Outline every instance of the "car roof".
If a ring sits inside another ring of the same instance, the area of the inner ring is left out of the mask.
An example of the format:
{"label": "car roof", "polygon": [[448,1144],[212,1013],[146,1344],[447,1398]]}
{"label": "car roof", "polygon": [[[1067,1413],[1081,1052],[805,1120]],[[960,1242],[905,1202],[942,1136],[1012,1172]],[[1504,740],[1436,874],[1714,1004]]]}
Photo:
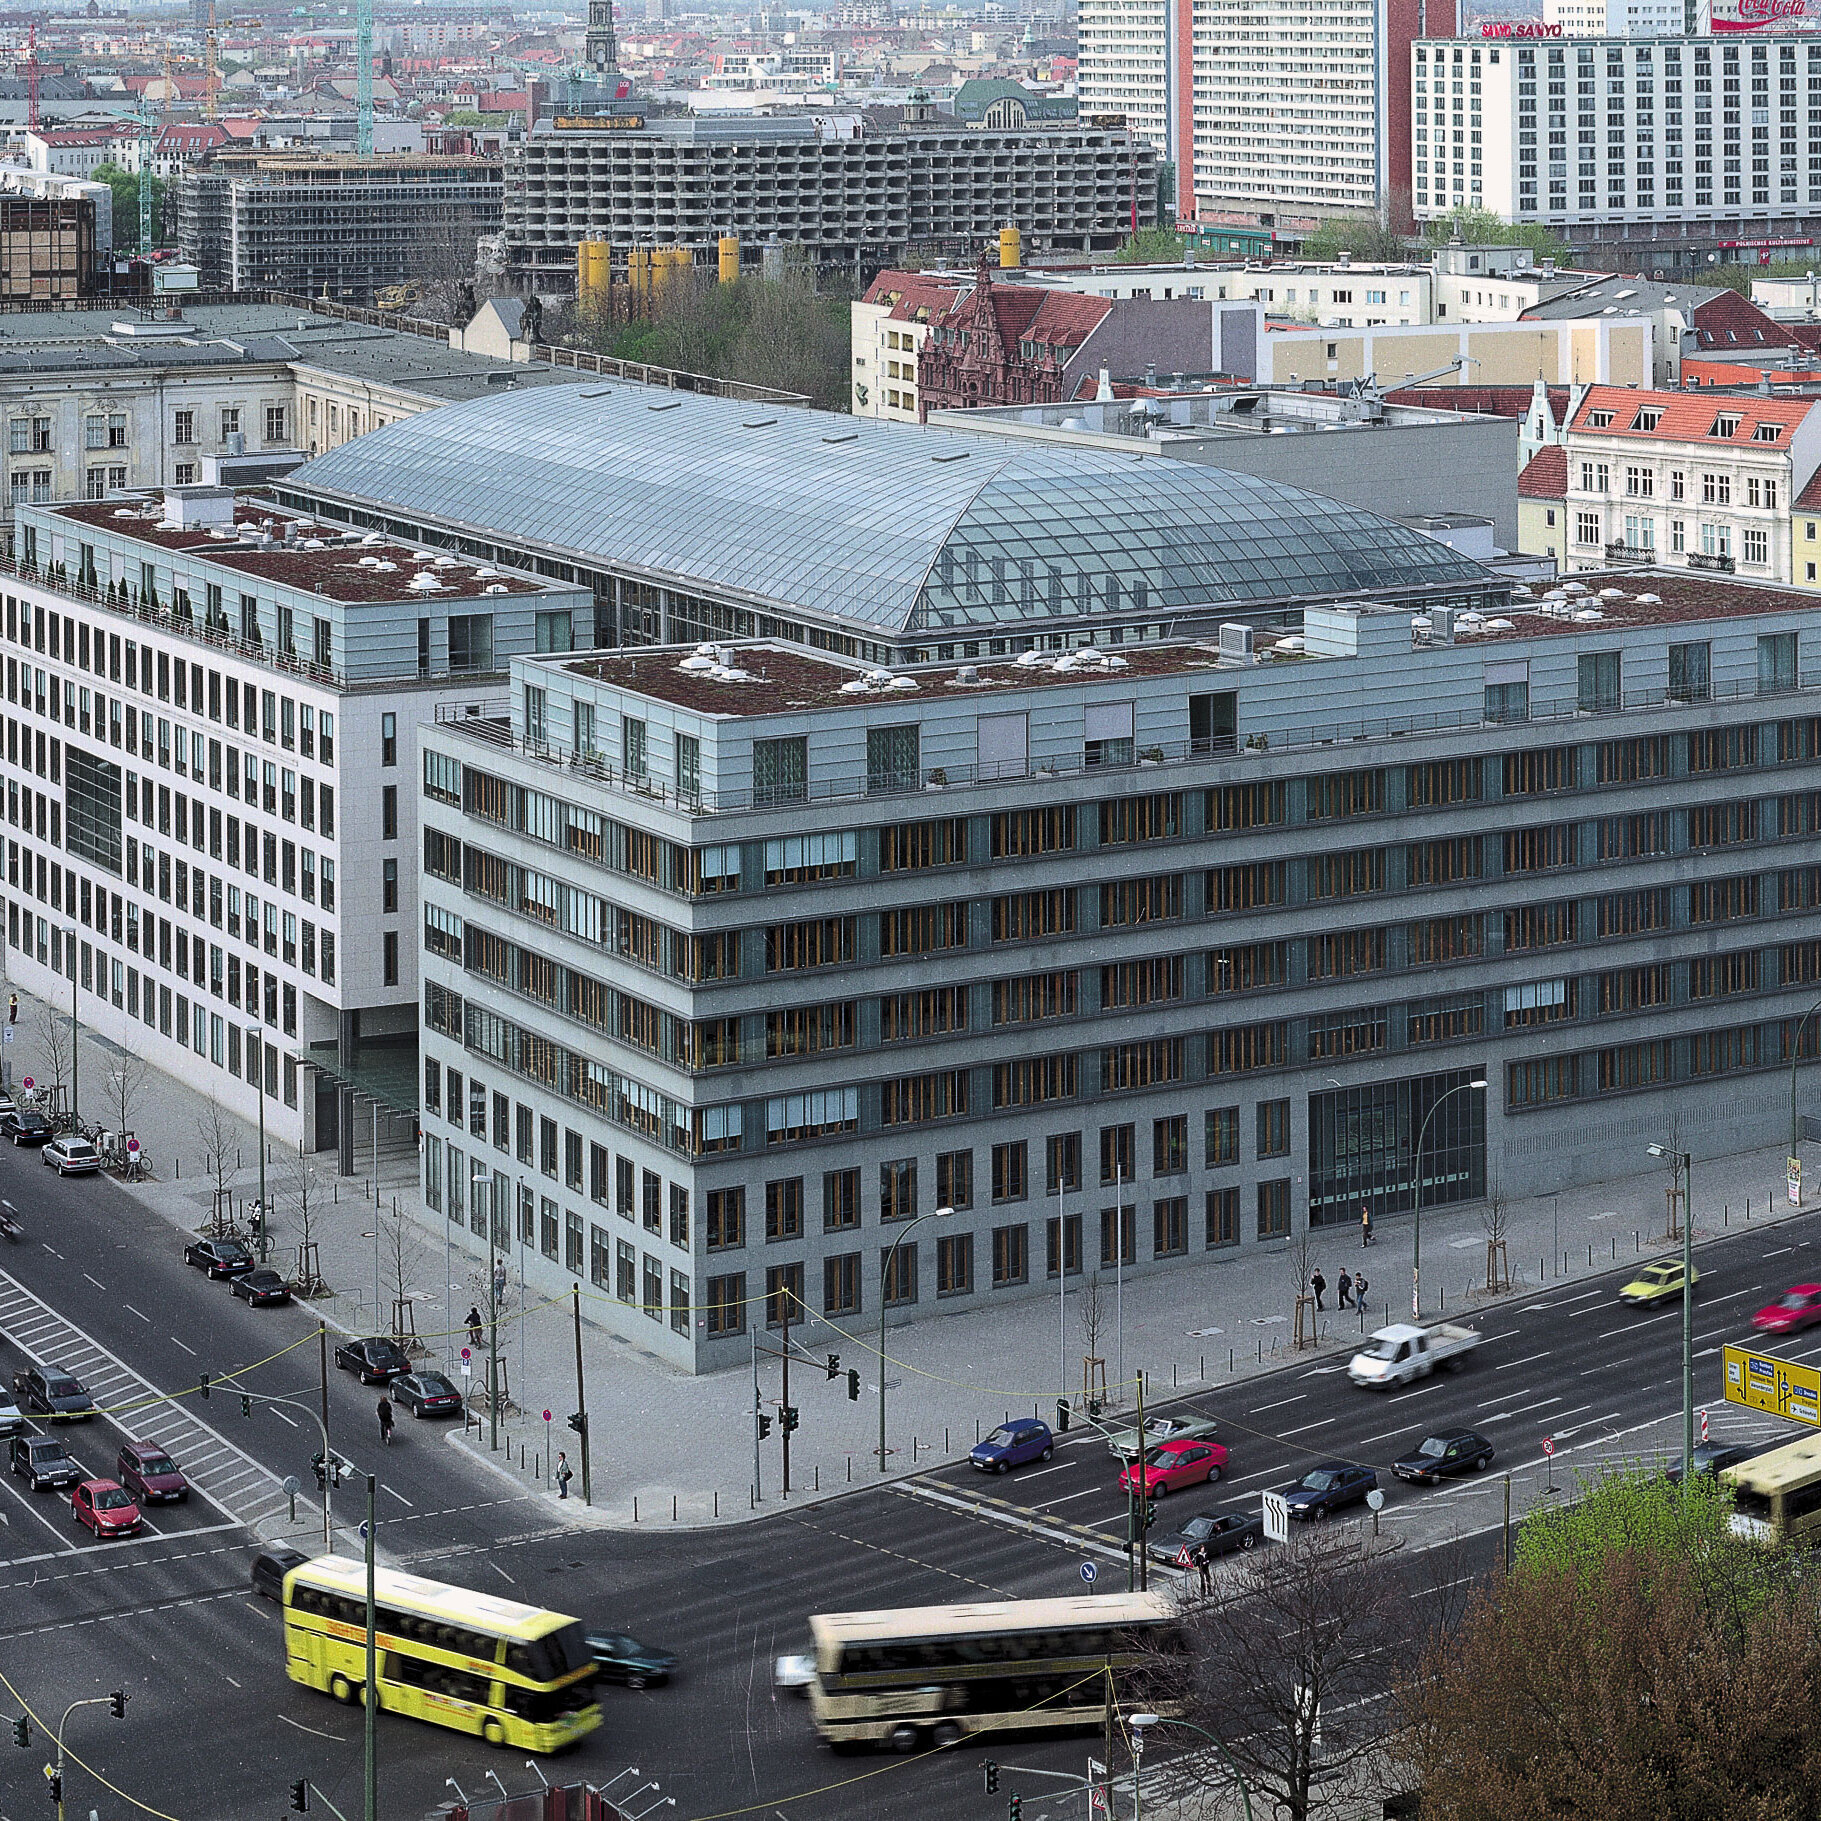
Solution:
{"label": "car roof", "polygon": [[1476,1440],[1480,1439],[1475,1431],[1462,1427],[1426,1431],[1422,1439],[1426,1441],[1432,1439],[1448,1442],[1463,1440]]}
{"label": "car roof", "polygon": [[95,1492],[110,1490],[123,1490],[117,1481],[111,1478],[98,1477],[81,1481],[80,1489]]}
{"label": "car roof", "polygon": [[1821,1284],[1813,1283],[1800,1283],[1789,1286],[1784,1295],[1795,1294],[1814,1295],[1821,1294]]}

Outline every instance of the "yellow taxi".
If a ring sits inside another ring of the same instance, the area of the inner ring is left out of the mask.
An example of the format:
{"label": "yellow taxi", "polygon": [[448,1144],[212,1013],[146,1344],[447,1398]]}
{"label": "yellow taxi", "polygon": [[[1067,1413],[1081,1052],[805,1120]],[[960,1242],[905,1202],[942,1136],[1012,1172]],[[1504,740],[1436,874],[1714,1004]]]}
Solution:
{"label": "yellow taxi", "polygon": [[[1644,1267],[1619,1293],[1621,1303],[1637,1307],[1647,1307],[1682,1294],[1684,1287],[1682,1259],[1678,1256],[1656,1260]],[[1698,1287],[1700,1279],[1699,1267],[1693,1267],[1692,1283]]]}

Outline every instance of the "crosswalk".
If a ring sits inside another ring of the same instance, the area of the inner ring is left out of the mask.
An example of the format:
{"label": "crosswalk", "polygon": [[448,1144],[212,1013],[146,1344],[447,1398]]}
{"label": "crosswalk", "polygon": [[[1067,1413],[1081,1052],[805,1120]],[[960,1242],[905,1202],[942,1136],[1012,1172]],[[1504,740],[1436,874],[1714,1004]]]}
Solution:
{"label": "crosswalk", "polygon": [[173,1399],[61,1315],[7,1273],[0,1271],[0,1334],[33,1363],[74,1373],[91,1393],[100,1409],[126,1436],[161,1445],[181,1467],[194,1489],[230,1520],[262,1534],[288,1530],[289,1499],[278,1476],[229,1441],[192,1412],[193,1399]]}

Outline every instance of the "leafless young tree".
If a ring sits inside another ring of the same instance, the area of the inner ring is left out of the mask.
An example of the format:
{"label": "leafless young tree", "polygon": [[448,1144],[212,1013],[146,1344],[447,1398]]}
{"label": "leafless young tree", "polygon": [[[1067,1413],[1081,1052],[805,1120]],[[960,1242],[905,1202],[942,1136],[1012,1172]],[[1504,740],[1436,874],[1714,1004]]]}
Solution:
{"label": "leafless young tree", "polygon": [[222,1237],[232,1225],[231,1186],[239,1170],[239,1137],[235,1126],[217,1102],[207,1101],[195,1119],[194,1132],[202,1153],[203,1173],[212,1183],[210,1235]]}
{"label": "leafless young tree", "polygon": [[1077,1313],[1085,1356],[1090,1359],[1101,1359],[1100,1337],[1108,1317],[1106,1301],[1099,1274],[1095,1272],[1086,1278],[1077,1294],[1078,1305]]}
{"label": "leafless young tree", "polygon": [[1511,1289],[1511,1281],[1507,1251],[1507,1234],[1510,1221],[1510,1205],[1500,1186],[1495,1182],[1481,1208],[1480,1217],[1486,1240],[1486,1289],[1489,1294]]}
{"label": "leafless young tree", "polygon": [[144,1058],[122,1046],[115,1056],[103,1080],[101,1097],[107,1125],[115,1132],[125,1134],[134,1130],[134,1121],[149,1072],[149,1065]]}
{"label": "leafless young tree", "polygon": [[1296,1345],[1313,1344],[1318,1338],[1319,1321],[1310,1284],[1315,1265],[1314,1231],[1306,1222],[1293,1239],[1285,1254],[1292,1281],[1294,1336]]}
{"label": "leafless young tree", "polygon": [[39,1063],[39,1086],[53,1101],[62,1101],[65,1095],[74,1051],[74,1035],[69,1016],[59,1011],[49,1003],[41,1001],[36,1005],[35,1034]]}
{"label": "leafless young tree", "polygon": [[1672,1114],[1668,1120],[1663,1138],[1659,1141],[1664,1154],[1660,1160],[1665,1180],[1666,1223],[1663,1237],[1673,1242],[1681,1238],[1681,1219],[1686,1208],[1686,1185],[1683,1178],[1683,1158],[1686,1149],[1680,1115]]}
{"label": "leafless young tree", "polygon": [[425,1261],[416,1226],[401,1215],[382,1213],[377,1216],[384,1293],[390,1306],[378,1312],[377,1325],[385,1326],[402,1345],[409,1344],[413,1337],[403,1320],[404,1305],[411,1300],[412,1284]]}
{"label": "leafless young tree", "polygon": [[322,1295],[327,1288],[320,1276],[317,1245],[317,1227],[325,1192],[321,1174],[315,1158],[303,1150],[301,1143],[295,1155],[288,1155],[281,1179],[280,1193],[289,1200],[298,1236],[296,1286],[303,1295]]}

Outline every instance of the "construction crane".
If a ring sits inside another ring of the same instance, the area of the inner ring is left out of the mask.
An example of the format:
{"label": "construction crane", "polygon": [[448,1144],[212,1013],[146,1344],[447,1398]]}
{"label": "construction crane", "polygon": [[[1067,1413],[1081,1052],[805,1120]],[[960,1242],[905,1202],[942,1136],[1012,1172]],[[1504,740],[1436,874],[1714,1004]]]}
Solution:
{"label": "construction crane", "polygon": [[373,0],[358,0],[357,23],[357,151],[361,157],[370,157],[374,149],[374,106],[372,72],[374,23]]}
{"label": "construction crane", "polygon": [[217,22],[215,0],[210,0],[205,45],[205,80],[204,117],[211,122],[218,118],[219,105],[218,100],[219,77]]}
{"label": "construction crane", "polygon": [[30,130],[35,132],[39,126],[39,68],[36,53],[36,22],[29,27],[26,60],[27,102],[27,123]]}

